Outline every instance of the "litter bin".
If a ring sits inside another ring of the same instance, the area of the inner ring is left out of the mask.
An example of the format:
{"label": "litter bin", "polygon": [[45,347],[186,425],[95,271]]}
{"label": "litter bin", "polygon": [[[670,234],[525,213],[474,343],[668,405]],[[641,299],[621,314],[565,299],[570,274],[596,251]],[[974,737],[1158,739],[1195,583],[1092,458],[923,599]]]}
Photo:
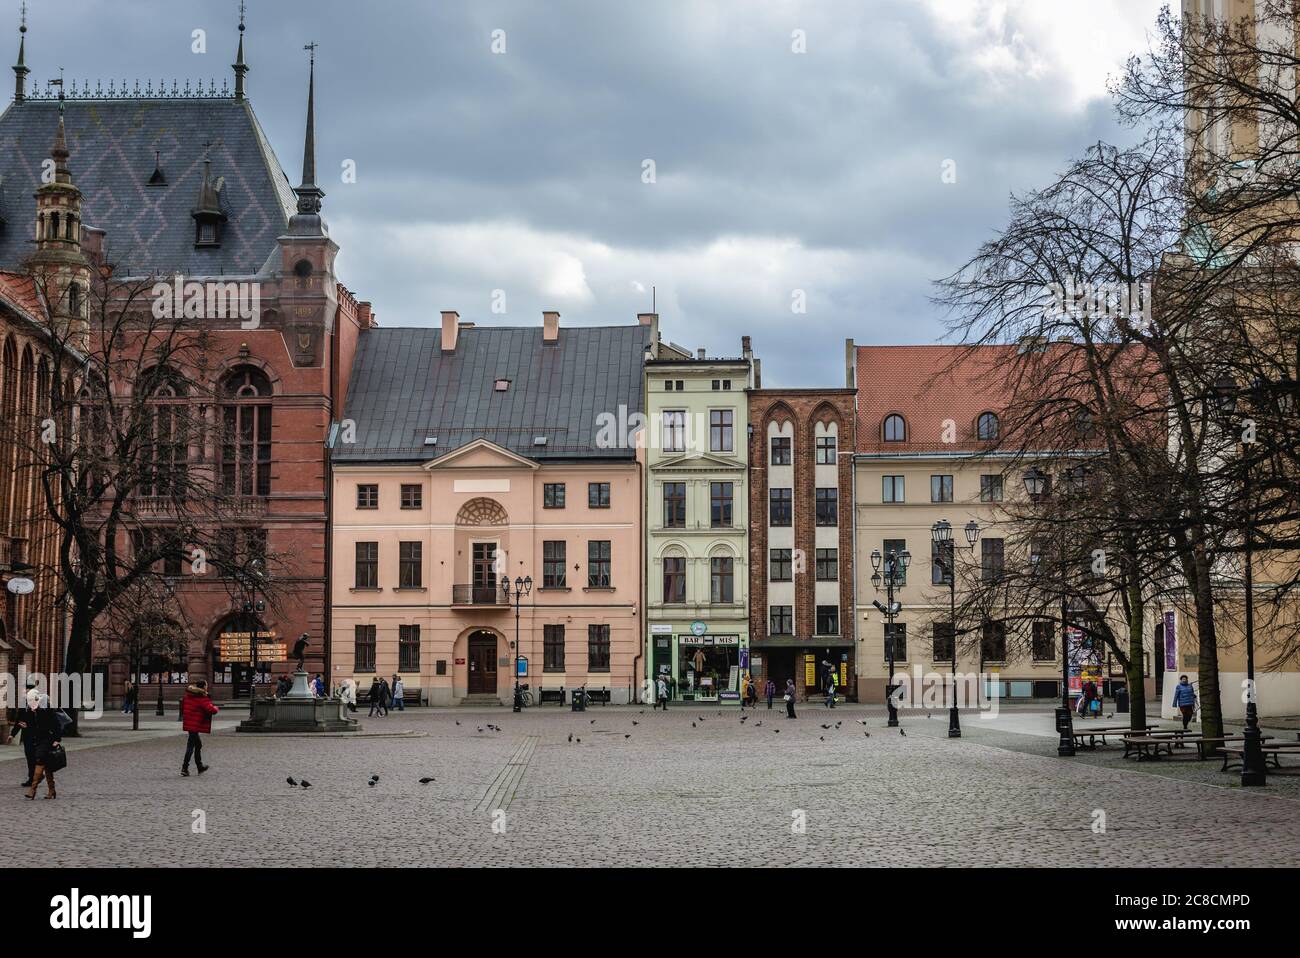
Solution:
{"label": "litter bin", "polygon": [[1126,713],[1130,712],[1129,694],[1126,686],[1117,686],[1114,691],[1115,708],[1117,713]]}
{"label": "litter bin", "polygon": [[574,690],[571,696],[571,711],[576,712],[581,712],[586,710],[586,701],[585,690],[580,688]]}

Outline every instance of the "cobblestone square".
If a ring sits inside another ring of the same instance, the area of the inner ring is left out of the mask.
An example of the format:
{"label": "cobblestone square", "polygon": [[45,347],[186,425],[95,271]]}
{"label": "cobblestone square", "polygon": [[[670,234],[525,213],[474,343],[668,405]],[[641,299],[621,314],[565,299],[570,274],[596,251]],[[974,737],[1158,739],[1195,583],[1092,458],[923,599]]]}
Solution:
{"label": "cobblestone square", "polygon": [[[637,707],[596,707],[585,713],[548,710],[415,710],[363,721],[363,732],[349,736],[260,736],[236,734],[229,716],[206,741],[207,775],[179,776],[184,736],[166,730],[131,733],[104,723],[70,751],[70,767],[59,775],[59,801],[26,802],[16,786],[22,767],[20,748],[0,749],[0,769],[9,770],[13,835],[57,834],[44,853],[52,866],[122,866],[450,865],[775,866],[779,865],[1294,866],[1300,864],[1300,796],[1291,780],[1275,777],[1267,789],[1244,791],[1213,762],[1150,769],[1085,754],[1074,760],[1056,758],[1053,739],[986,727],[975,715],[964,717],[966,737],[948,740],[946,714],[903,713],[904,734],[886,728],[881,709],[849,706],[830,711],[811,705],[791,722],[779,709],[748,711],[678,708],[665,713]],[[1020,714],[1014,722],[1051,724],[1050,714]],[[289,787],[289,777],[309,780],[311,789]],[[1093,829],[1104,812],[1105,832]]]}

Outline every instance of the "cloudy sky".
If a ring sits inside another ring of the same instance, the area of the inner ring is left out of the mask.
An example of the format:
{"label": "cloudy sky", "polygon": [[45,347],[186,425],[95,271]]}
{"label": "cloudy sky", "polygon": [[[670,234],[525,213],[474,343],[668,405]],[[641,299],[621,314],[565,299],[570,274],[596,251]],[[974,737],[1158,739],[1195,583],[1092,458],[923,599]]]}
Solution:
{"label": "cloudy sky", "polygon": [[[768,386],[841,385],[845,337],[864,343],[930,343],[943,332],[929,284],[957,267],[1004,220],[1008,193],[1043,185],[1089,142],[1130,136],[1113,122],[1104,82],[1129,53],[1143,49],[1161,0],[611,0],[371,0],[250,0],[246,43],[252,104],[292,179],[298,180],[306,77],[305,42],[318,41],[318,167],[343,282],[373,304],[383,325],[431,325],[444,308],[480,324],[539,325],[542,309],[559,309],[566,324],[625,324],[650,307],[653,286],[666,339],[722,355],[738,355],[740,335],[752,334]],[[77,78],[228,78],[236,42],[237,0],[32,0],[26,59],[39,83],[62,68]],[[194,52],[194,30],[205,30],[206,52]],[[342,182],[348,160],[355,164],[356,182]]]}

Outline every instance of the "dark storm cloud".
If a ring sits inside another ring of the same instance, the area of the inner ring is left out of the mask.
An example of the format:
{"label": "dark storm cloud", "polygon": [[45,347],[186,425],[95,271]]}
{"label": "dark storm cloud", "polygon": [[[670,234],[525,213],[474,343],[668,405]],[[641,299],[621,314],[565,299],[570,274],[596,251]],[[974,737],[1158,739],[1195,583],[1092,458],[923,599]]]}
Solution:
{"label": "dark storm cloud", "polygon": [[[568,323],[631,322],[656,288],[665,335],[684,344],[734,355],[741,333],[753,333],[768,385],[840,384],[844,337],[864,342],[931,342],[942,330],[928,299],[930,281],[954,269],[1004,218],[1008,193],[1042,185],[1090,140],[1118,137],[1101,90],[1082,98],[1043,21],[1012,10],[994,31],[964,28],[959,14],[981,0],[809,2],[486,2],[442,3],[254,2],[246,39],[251,100],[292,180],[298,178],[306,75],[305,41],[319,40],[317,113],[320,175],[345,284],[373,303],[385,325],[428,325],[444,307],[478,322],[535,323],[543,308],[559,308]],[[27,61],[41,82],[62,67],[76,77],[229,77],[236,39],[236,2],[79,2],[33,5]],[[1143,1],[1122,8],[1128,22],[1149,23],[1157,5]],[[1029,50],[1038,59],[1023,69],[1000,62]],[[496,289],[506,291],[507,315],[488,312]],[[807,293],[808,314],[790,313],[795,289]],[[206,30],[207,53],[191,53],[194,29]],[[795,29],[806,31],[807,54],[790,52]],[[941,163],[956,161],[957,183],[941,182]],[[356,161],[357,183],[341,182],[341,163]],[[492,31],[504,30],[506,53],[492,54]],[[641,182],[645,159],[656,162],[657,183]]]}

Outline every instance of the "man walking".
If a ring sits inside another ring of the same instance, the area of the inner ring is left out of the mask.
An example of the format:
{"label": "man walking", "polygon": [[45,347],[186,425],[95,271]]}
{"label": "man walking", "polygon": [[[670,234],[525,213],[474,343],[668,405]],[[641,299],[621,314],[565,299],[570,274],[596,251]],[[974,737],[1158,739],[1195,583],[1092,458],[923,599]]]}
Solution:
{"label": "man walking", "polygon": [[661,674],[658,678],[656,688],[657,696],[656,709],[662,706],[663,710],[667,712],[668,700],[668,686],[665,677]]}
{"label": "man walking", "polygon": [[182,716],[183,730],[188,733],[187,744],[181,775],[188,778],[190,759],[194,759],[199,775],[210,768],[202,762],[202,734],[211,734],[211,717],[220,710],[210,699],[206,680],[201,679],[188,687],[182,702]]}
{"label": "man walking", "polygon": [[768,710],[771,710],[773,705],[773,701],[776,691],[776,687],[774,681],[770,678],[766,681],[765,690],[765,695]]}
{"label": "man walking", "polygon": [[1175,689],[1172,704],[1180,709],[1184,730],[1188,729],[1189,725],[1195,714],[1196,700],[1195,690],[1188,680],[1188,675],[1180,675],[1180,680]]}
{"label": "man walking", "polygon": [[399,675],[394,674],[392,684],[392,703],[394,707],[400,711],[404,711],[404,699],[405,691],[403,681]]}
{"label": "man walking", "polygon": [[382,689],[380,684],[380,680],[377,676],[372,679],[372,683],[369,689],[368,696],[370,707],[368,717],[374,717],[382,708]]}

